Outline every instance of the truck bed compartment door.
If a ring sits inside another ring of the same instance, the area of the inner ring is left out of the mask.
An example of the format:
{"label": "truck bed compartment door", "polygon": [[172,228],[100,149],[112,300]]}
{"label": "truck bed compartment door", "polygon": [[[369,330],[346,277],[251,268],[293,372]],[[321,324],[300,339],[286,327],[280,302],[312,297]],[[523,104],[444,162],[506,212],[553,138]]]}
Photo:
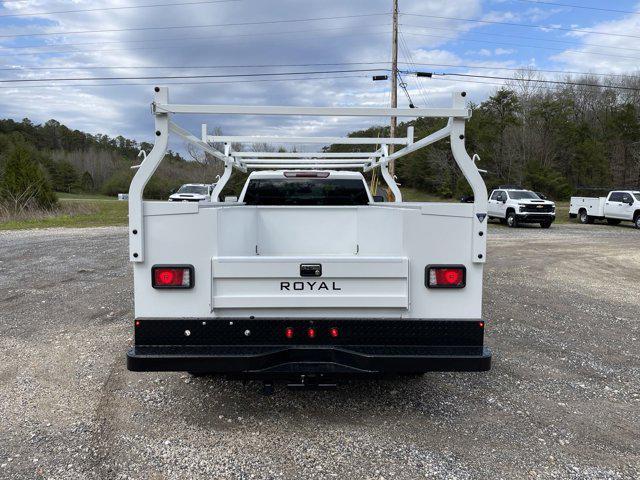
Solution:
{"label": "truck bed compartment door", "polygon": [[249,257],[213,257],[212,262],[212,309],[237,308],[408,308],[408,260],[404,257],[362,257],[352,256],[296,257],[253,256]]}

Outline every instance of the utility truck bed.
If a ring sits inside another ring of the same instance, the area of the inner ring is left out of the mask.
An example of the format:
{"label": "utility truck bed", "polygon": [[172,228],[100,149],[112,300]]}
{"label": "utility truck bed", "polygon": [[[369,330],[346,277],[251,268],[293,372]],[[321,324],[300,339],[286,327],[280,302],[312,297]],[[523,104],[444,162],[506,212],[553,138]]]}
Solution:
{"label": "utility truck bed", "polygon": [[[132,182],[130,212],[130,258],[134,267],[135,317],[135,345],[128,353],[128,369],[136,371],[172,370],[300,381],[320,381],[332,376],[439,371],[474,371],[490,369],[491,354],[484,344],[484,322],[481,312],[486,233],[486,189],[461,140],[465,117],[454,107],[449,125],[432,136],[414,143],[412,137],[405,140],[404,154],[442,138],[450,136],[454,154],[474,189],[476,204],[404,203],[394,182],[395,203],[374,203],[362,173],[337,169],[379,167],[387,179],[388,151],[385,146],[360,158],[297,158],[273,159],[254,151],[255,159],[235,154],[228,146],[224,153],[215,151],[227,167],[209,203],[142,202],[141,190],[164,154],[163,142],[158,142]],[[156,126],[161,138],[170,130],[211,153],[215,137],[196,138],[167,121],[172,108],[163,98],[167,91],[160,89],[155,99]],[[270,168],[278,169],[252,172],[237,203],[223,203],[216,201],[233,168]],[[403,109],[386,109],[388,114],[403,114]],[[227,113],[236,113],[235,107],[225,107]],[[298,113],[290,107],[285,112]]]}

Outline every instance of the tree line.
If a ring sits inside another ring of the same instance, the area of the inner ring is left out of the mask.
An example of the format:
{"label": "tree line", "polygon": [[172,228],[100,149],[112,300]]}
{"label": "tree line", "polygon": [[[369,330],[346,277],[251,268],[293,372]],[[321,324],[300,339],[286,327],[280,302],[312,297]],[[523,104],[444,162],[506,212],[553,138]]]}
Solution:
{"label": "tree line", "polygon": [[[50,209],[57,204],[56,192],[81,193],[99,193],[110,195],[128,192],[130,182],[135,172],[130,167],[142,161],[138,156],[141,149],[149,153],[153,146],[145,142],[139,143],[121,136],[113,137],[101,134],[93,135],[77,130],[72,130],[54,119],[38,126],[26,118],[19,122],[10,119],[0,120],[0,201],[5,209],[16,211],[31,208]],[[217,167],[208,162],[204,164],[187,160],[178,153],[168,151],[164,161],[145,189],[145,197],[150,198],[164,198],[183,183],[194,182],[212,182]]]}
{"label": "tree line", "polygon": [[[546,194],[561,201],[578,192],[595,189],[620,188],[640,188],[640,77],[607,78],[586,76],[566,79],[566,84],[551,87],[534,83],[531,73],[523,72],[520,78],[499,89],[485,101],[472,107],[473,115],[467,124],[466,135],[467,152],[481,156],[477,167],[488,171],[484,176],[488,189],[503,184],[517,185]],[[452,158],[448,140],[444,140],[397,161],[396,172],[398,183],[445,197],[457,197],[470,193],[470,188]],[[416,140],[445,126],[445,120],[419,118],[414,121],[399,124],[398,136],[405,136],[409,125],[414,126]],[[379,126],[352,133],[348,136],[388,136],[389,128]],[[325,151],[358,151],[358,146],[331,145]]]}
{"label": "tree line", "polygon": [[[530,81],[539,80],[534,73],[523,71],[518,79],[497,90],[486,101],[472,106],[473,114],[467,124],[466,143],[468,153],[480,155],[479,168],[486,170],[485,181],[490,189],[501,184],[513,184],[544,193],[552,198],[561,200],[587,188],[640,188],[640,76],[566,78],[566,83],[553,86]],[[130,167],[137,163],[140,150],[151,151],[151,144],[128,139],[122,136],[93,135],[66,127],[54,119],[38,126],[26,118],[19,122],[0,119],[0,206],[13,209],[30,207],[50,208],[56,204],[56,192],[82,192],[112,195],[127,191],[134,172]],[[407,156],[396,163],[396,172],[399,184],[448,198],[470,194],[470,188],[453,160],[447,139]],[[207,154],[186,147],[189,160],[171,150],[145,189],[145,197],[163,199],[183,183],[212,183],[222,171],[222,164]],[[398,136],[405,136],[408,126],[414,126],[416,140],[445,126],[446,119],[419,118],[399,125]],[[376,126],[363,130],[352,132],[348,136],[385,137],[389,135],[389,127]],[[247,175],[235,174],[222,195],[238,194]],[[324,151],[361,151],[365,147],[354,145],[329,145]],[[271,145],[254,145],[249,148],[254,151],[277,150]]]}

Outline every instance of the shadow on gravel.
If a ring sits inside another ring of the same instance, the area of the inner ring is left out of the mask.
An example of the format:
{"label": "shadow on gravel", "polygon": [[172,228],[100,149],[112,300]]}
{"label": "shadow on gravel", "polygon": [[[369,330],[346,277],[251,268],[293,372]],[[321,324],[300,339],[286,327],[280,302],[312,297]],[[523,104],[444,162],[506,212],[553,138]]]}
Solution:
{"label": "shadow on gravel", "polygon": [[191,378],[188,385],[172,383],[168,394],[180,396],[181,401],[176,402],[175,414],[181,416],[186,423],[199,425],[208,424],[220,425],[219,419],[251,418],[256,421],[272,422],[286,419],[287,423],[303,422],[312,425],[319,423],[347,424],[377,422],[381,419],[399,420],[412,415],[426,415],[443,419],[450,419],[460,415],[464,416],[480,407],[483,401],[482,396],[468,393],[482,391],[484,382],[481,374],[428,374],[421,377],[407,377],[349,381],[329,390],[302,390],[290,389],[283,385],[276,385],[273,395],[265,395],[262,391],[262,383],[233,381],[212,377]]}

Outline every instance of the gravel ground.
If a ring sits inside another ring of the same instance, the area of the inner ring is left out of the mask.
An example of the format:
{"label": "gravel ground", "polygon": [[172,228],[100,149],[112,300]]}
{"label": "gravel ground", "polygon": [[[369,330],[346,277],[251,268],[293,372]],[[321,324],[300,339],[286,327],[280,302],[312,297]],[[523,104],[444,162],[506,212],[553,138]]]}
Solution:
{"label": "gravel ground", "polygon": [[491,228],[485,292],[488,342],[494,350],[494,367],[489,373],[429,374],[421,378],[350,383],[324,392],[277,390],[274,396],[264,397],[257,385],[176,374],[131,373],[126,370],[124,355],[131,341],[132,283],[126,256],[126,231],[121,228],[0,232],[0,478],[109,479],[289,478],[484,479],[554,478],[583,479],[640,479],[640,382],[639,327],[640,233],[632,228],[572,224],[554,226],[551,230]]}

